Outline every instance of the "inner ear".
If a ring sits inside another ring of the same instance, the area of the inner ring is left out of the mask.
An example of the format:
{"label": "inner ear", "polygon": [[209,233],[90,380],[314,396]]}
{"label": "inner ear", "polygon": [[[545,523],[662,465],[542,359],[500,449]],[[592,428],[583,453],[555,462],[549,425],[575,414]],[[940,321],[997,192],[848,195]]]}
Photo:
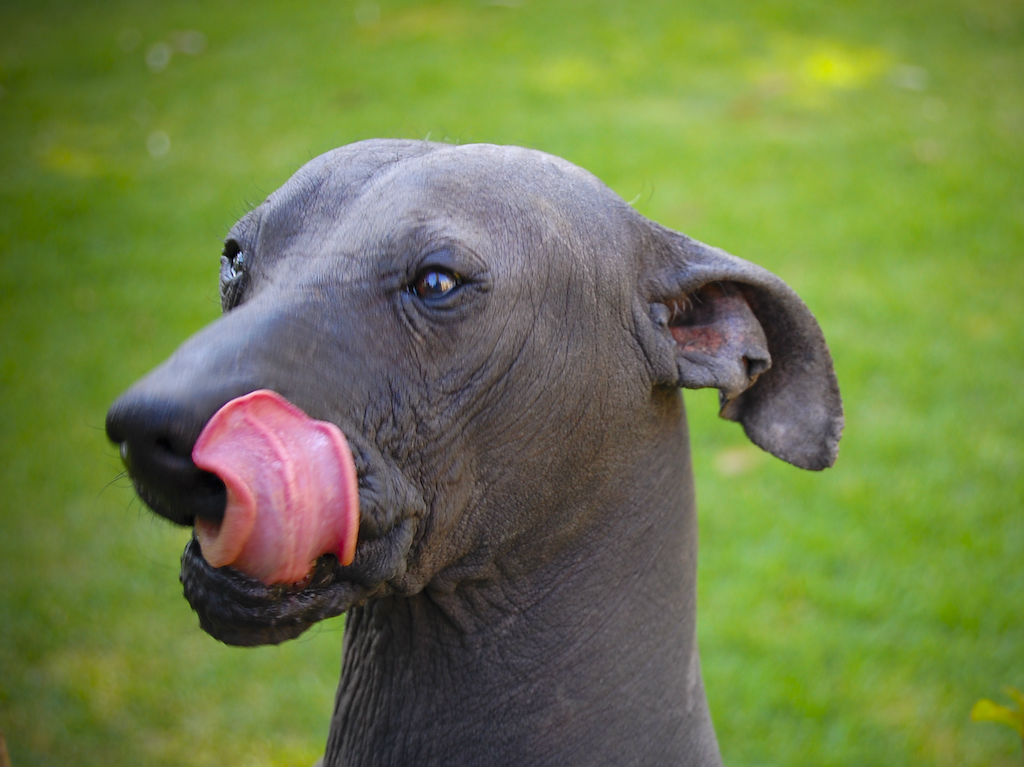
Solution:
{"label": "inner ear", "polygon": [[722,391],[723,407],[752,385],[772,365],[765,333],[739,285],[725,281],[708,283],[685,295],[666,301],[668,329],[676,345],[678,384],[688,388],[714,387]]}

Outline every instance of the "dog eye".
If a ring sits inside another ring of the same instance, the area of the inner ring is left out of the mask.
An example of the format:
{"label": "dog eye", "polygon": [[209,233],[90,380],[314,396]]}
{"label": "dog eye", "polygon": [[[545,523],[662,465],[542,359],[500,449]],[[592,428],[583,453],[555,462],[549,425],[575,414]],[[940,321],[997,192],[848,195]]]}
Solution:
{"label": "dog eye", "polygon": [[220,283],[222,308],[226,311],[238,304],[246,282],[247,260],[246,254],[234,239],[226,241],[221,260],[221,268]]}
{"label": "dog eye", "polygon": [[239,278],[244,273],[246,265],[246,255],[237,242],[233,240],[229,240],[225,245],[223,256],[226,262],[225,264],[226,278],[231,280]]}
{"label": "dog eye", "polygon": [[428,300],[441,298],[447,296],[463,284],[463,280],[458,274],[441,268],[429,267],[420,272],[408,289],[420,299]]}

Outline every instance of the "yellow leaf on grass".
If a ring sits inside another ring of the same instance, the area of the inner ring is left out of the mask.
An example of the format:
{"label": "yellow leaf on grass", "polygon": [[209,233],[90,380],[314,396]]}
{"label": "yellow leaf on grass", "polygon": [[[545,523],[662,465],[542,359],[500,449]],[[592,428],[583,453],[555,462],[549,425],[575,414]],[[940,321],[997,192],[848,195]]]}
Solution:
{"label": "yellow leaf on grass", "polygon": [[971,720],[976,721],[987,721],[1000,723],[1010,726],[1024,739],[1024,713],[1016,712],[1009,708],[987,699],[981,699],[976,702],[971,711]]}

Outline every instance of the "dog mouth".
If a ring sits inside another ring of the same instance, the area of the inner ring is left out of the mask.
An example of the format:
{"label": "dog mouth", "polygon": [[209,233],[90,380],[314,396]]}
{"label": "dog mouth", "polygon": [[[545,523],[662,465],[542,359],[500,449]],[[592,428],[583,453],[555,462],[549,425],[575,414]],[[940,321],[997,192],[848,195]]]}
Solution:
{"label": "dog mouth", "polygon": [[[331,422],[314,420],[276,392],[259,390],[230,400],[211,417],[193,446],[192,459],[197,468],[218,477],[225,484],[226,504],[221,520],[195,519],[193,538],[183,553],[181,576],[185,596],[199,616],[201,627],[216,638],[234,645],[272,644],[294,638],[316,622],[340,614],[361,601],[387,591],[403,573],[418,525],[416,516],[373,513],[380,508],[372,472],[356,470],[356,460],[341,429]],[[363,451],[357,452],[360,463],[367,463]],[[361,505],[361,493],[369,502]]]}
{"label": "dog mouth", "polygon": [[410,591],[418,582],[410,573],[426,508],[421,490],[400,467],[400,460],[381,451],[354,429],[352,443],[334,422],[316,421],[275,391],[244,389],[222,399],[219,391],[182,399],[142,387],[119,398],[107,415],[107,434],[118,448],[139,497],[158,514],[177,524],[193,527],[193,537],[181,557],[181,576],[185,597],[198,615],[201,627],[221,642],[237,645],[275,644],[297,636],[318,621],[333,617],[371,598]]}
{"label": "dog mouth", "polygon": [[352,565],[343,566],[332,553],[320,556],[303,579],[299,582],[268,584],[231,566],[213,567],[204,556],[196,536],[187,544],[182,555],[180,577],[185,597],[198,616],[201,628],[215,638],[227,644],[241,646],[276,644],[297,637],[317,622],[337,616],[369,599],[395,592],[406,573],[406,563],[419,529],[419,517],[411,516],[402,519],[380,537],[362,536]]}
{"label": "dog mouth", "polygon": [[259,389],[228,400],[193,433],[188,425],[200,408],[127,400],[108,415],[108,434],[118,445],[139,497],[158,514],[195,530],[181,558],[181,580],[187,600],[198,614],[202,628],[219,640],[236,645],[274,644],[297,636],[315,622],[337,615],[371,597],[401,588],[424,509],[421,493],[388,458],[360,440],[351,447],[338,425],[312,419],[277,393]]}

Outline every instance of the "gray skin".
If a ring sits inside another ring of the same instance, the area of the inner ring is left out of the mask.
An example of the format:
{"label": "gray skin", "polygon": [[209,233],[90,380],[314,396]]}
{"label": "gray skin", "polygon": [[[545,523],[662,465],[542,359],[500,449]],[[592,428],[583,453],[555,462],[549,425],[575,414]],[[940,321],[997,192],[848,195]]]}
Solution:
{"label": "gray skin", "polygon": [[212,569],[191,542],[181,558],[183,588],[205,631],[232,645],[275,643],[295,637],[316,622],[347,611],[343,666],[324,764],[716,764],[720,758],[703,687],[695,635],[696,524],[688,435],[680,387],[719,388],[724,417],[740,422],[754,443],[797,466],[819,470],[834,462],[842,423],[841,403],[829,353],[817,323],[793,290],[764,269],[646,220],[594,177],[560,158],[515,147],[376,140],[341,147],[310,162],[230,231],[222,264],[223,314],[115,402],[106,421],[141,497],[157,512],[180,524],[223,516],[224,487],[190,462],[191,447],[206,421],[225,401],[259,388],[275,389],[315,418],[337,423],[350,440],[359,476],[360,526],[356,560],[348,567],[325,555],[305,584],[268,587],[229,568]]}

